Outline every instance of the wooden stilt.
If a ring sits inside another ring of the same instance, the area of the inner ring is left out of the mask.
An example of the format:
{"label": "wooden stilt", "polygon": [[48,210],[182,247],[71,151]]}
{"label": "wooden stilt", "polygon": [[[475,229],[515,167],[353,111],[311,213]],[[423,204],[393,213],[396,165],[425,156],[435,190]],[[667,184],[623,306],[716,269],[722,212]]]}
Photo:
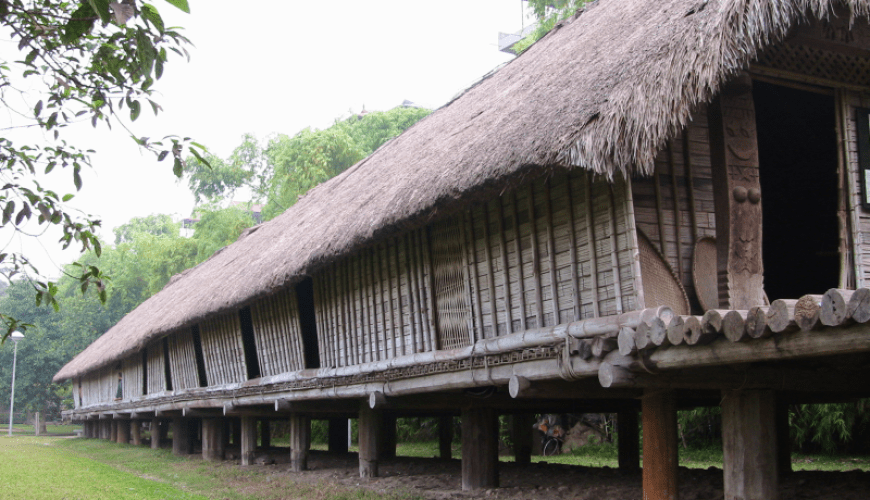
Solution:
{"label": "wooden stilt", "polygon": [[530,463],[531,461],[533,434],[533,426],[535,418],[534,414],[523,413],[511,415],[511,439],[512,437],[515,459],[515,463]]}
{"label": "wooden stilt", "polygon": [[644,439],[643,496],[645,500],[678,500],[678,468],[676,407],[673,393],[668,391],[647,391],[642,398],[642,419]]}
{"label": "wooden stilt", "polygon": [[791,442],[789,420],[789,408],[787,402],[777,396],[776,409],[776,434],[777,456],[778,472],[781,477],[792,472],[791,452]]}
{"label": "wooden stilt", "polygon": [[271,448],[271,432],[270,421],[267,419],[262,419],[259,421],[260,427],[260,446],[265,449]]}
{"label": "wooden stilt", "polygon": [[225,435],[226,423],[224,418],[206,418],[202,420],[202,459],[208,461],[220,461],[225,459]]}
{"label": "wooden stilt", "polygon": [[110,425],[109,430],[110,428],[108,439],[112,441],[118,442],[118,420],[114,419],[110,421]]}
{"label": "wooden stilt", "polygon": [[397,417],[393,414],[384,414],[382,420],[382,429],[380,435],[381,442],[379,446],[379,459],[382,460],[392,459],[396,457],[397,434]]}
{"label": "wooden stilt", "polygon": [[498,469],[498,419],[495,410],[491,408],[473,408],[462,411],[462,489],[466,491],[489,488],[497,488],[499,484]]}
{"label": "wooden stilt", "polygon": [[117,420],[117,425],[116,442],[122,444],[128,444],[130,440],[130,420]]}
{"label": "wooden stilt", "polygon": [[159,419],[153,418],[151,421],[151,448],[156,450],[160,448],[160,443],[163,435],[162,430]]}
{"label": "wooden stilt", "polygon": [[299,472],[307,470],[307,462],[309,454],[311,432],[310,417],[296,414],[290,417],[290,436],[291,458],[291,470],[295,472]]}
{"label": "wooden stilt", "polygon": [[439,457],[443,460],[450,460],[452,456],[453,428],[453,416],[441,416],[438,421],[439,441]]}
{"label": "wooden stilt", "polygon": [[617,414],[618,454],[618,463],[620,471],[627,473],[634,473],[640,471],[639,456],[639,446],[638,415],[636,411],[624,411]]}
{"label": "wooden stilt", "polygon": [[173,445],[172,449],[173,454],[183,456],[192,453],[193,437],[190,431],[190,423],[189,419],[181,417],[174,417],[172,420],[172,427],[173,437],[172,441]]}
{"label": "wooden stilt", "polygon": [[240,432],[239,437],[240,447],[241,465],[246,466],[253,465],[255,452],[257,441],[257,418],[250,416],[243,416],[240,420]]}
{"label": "wooden stilt", "polygon": [[378,477],[378,462],[379,452],[378,447],[381,442],[379,435],[382,429],[382,412],[370,409],[367,404],[363,404],[360,410],[359,417],[359,463],[360,477],[365,478]]}
{"label": "wooden stilt", "polygon": [[741,391],[723,391],[722,412],[724,476],[724,486],[725,500],[774,500],[778,498],[778,487],[776,433],[776,400],[774,390],[743,390]]}
{"label": "wooden stilt", "polygon": [[130,426],[131,440],[133,445],[137,446],[141,445],[141,420],[134,419],[130,421]]}
{"label": "wooden stilt", "polygon": [[348,430],[347,419],[343,418],[330,418],[328,421],[328,450],[333,453],[348,453]]}

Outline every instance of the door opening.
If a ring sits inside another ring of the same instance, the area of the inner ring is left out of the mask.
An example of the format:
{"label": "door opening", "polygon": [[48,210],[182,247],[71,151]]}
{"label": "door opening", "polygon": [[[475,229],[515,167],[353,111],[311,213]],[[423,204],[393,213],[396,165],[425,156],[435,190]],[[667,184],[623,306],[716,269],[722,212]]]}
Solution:
{"label": "door opening", "polygon": [[796,298],[809,293],[820,294],[838,285],[840,268],[839,253],[837,153],[836,146],[835,105],[833,96],[755,81],[753,87],[758,139],[763,222],[763,257],[765,290],[770,301],[782,298]]}

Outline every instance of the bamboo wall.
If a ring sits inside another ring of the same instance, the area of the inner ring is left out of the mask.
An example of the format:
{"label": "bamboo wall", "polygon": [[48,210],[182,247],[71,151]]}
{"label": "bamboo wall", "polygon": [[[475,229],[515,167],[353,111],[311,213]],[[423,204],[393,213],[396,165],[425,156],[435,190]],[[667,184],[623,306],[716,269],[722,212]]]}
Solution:
{"label": "bamboo wall", "polygon": [[692,260],[695,242],[705,236],[716,237],[712,178],[707,115],[705,108],[694,114],[687,127],[681,134],[669,141],[656,157],[654,176],[632,178],[632,193],[634,200],[634,214],[637,227],[662,254],[676,273],[687,293],[692,309],[700,313],[692,277]]}
{"label": "bamboo wall", "polygon": [[105,367],[89,373],[81,377],[82,389],[81,398],[83,407],[114,401],[117,389],[117,371],[110,367]]}
{"label": "bamboo wall", "polygon": [[246,381],[247,376],[239,315],[234,312],[205,320],[200,324],[200,333],[205,365],[206,376],[210,386],[216,386]]}
{"label": "bamboo wall", "polygon": [[193,388],[199,387],[198,373],[196,363],[196,357],[192,332],[190,328],[186,328],[168,336],[169,359],[173,390]]}
{"label": "bamboo wall", "polygon": [[129,401],[142,396],[143,381],[142,360],[142,356],[138,353],[123,360],[122,365],[122,383],[123,393],[122,400]]}
{"label": "bamboo wall", "polygon": [[849,248],[855,257],[852,263],[852,270],[854,274],[856,287],[870,287],[870,213],[862,207],[861,198],[860,177],[856,115],[856,108],[870,108],[870,96],[848,91],[842,91],[838,96],[838,103],[841,107],[840,117],[843,123],[843,133],[845,140],[843,153],[848,175],[849,192],[848,219],[851,226],[857,228],[852,233]]}
{"label": "bamboo wall", "polygon": [[468,346],[476,340],[591,317],[616,314],[636,308],[634,257],[636,245],[627,204],[627,186],[619,177],[610,182],[580,171],[530,183],[497,199],[420,230],[386,241],[324,269],[314,277],[321,361],[326,366],[345,366],[419,352]]}
{"label": "bamboo wall", "polygon": [[297,297],[293,289],[289,289],[261,300],[251,306],[251,315],[261,376],[270,376],[292,371],[300,370],[305,368],[301,330],[299,318]]}
{"label": "bamboo wall", "polygon": [[153,394],[161,393],[166,390],[164,355],[162,338],[148,345],[146,349],[147,357],[147,394]]}

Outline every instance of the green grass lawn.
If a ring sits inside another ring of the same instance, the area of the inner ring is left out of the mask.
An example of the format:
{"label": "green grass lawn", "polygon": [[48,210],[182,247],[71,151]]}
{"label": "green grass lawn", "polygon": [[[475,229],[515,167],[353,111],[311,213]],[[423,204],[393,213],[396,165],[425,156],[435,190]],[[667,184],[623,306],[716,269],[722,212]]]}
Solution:
{"label": "green grass lawn", "polygon": [[98,461],[83,457],[67,446],[59,446],[64,441],[58,438],[16,436],[0,438],[0,491],[4,500],[53,500],[65,498],[72,499],[205,499],[206,497],[194,494],[169,484],[142,478],[133,473],[121,470]]}

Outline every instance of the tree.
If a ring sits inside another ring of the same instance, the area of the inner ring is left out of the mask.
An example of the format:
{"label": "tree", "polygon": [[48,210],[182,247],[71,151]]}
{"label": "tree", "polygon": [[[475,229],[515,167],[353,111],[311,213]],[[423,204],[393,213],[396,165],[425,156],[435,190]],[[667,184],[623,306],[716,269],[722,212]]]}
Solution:
{"label": "tree", "polygon": [[194,234],[192,238],[196,244],[197,250],[196,257],[197,263],[204,261],[220,249],[236,241],[244,230],[256,224],[250,209],[238,206],[231,206],[227,208],[222,208],[214,206],[197,209],[199,220],[194,226]]}
{"label": "tree", "polygon": [[267,159],[255,136],[251,134],[245,134],[241,145],[236,148],[228,159],[222,159],[210,153],[205,156],[207,163],[194,157],[187,159],[187,169],[185,175],[190,190],[194,195],[197,204],[202,202],[215,203],[222,199],[231,199],[237,190],[244,187],[251,189],[255,201],[262,197],[268,174]]}
{"label": "tree", "polygon": [[165,214],[153,214],[145,217],[135,217],[127,223],[117,227],[114,230],[116,245],[123,242],[132,242],[138,234],[143,233],[151,234],[157,236],[172,236],[177,237],[180,232],[180,223],[174,222],[170,216]]}
{"label": "tree", "polygon": [[[170,51],[186,57],[188,40],[175,30],[166,28],[156,6],[139,0],[85,0],[69,2],[60,0],[2,0],[0,4],[0,23],[18,43],[21,60],[0,62],[0,99],[10,115],[16,115],[19,129],[36,128],[49,138],[47,143],[9,136],[0,138],[0,200],[1,226],[29,236],[54,225],[62,230],[60,244],[65,248],[76,243],[85,251],[92,249],[99,255],[102,246],[95,233],[101,222],[94,217],[78,215],[68,204],[73,194],[62,195],[44,187],[36,180],[37,173],[67,170],[77,191],[82,189],[81,169],[90,165],[91,150],[83,150],[64,141],[64,129],[84,120],[93,125],[119,126],[126,130],[139,146],[153,153],[159,162],[171,156],[175,175],[181,175],[186,151],[199,159],[204,148],[187,138],[168,136],[156,141],[146,137],[135,137],[128,125],[138,118],[144,105],[157,114],[161,108],[153,99],[153,83],[162,76]],[[43,277],[24,255],[7,248],[0,251],[0,268],[7,281],[22,273],[33,277],[27,281],[36,292],[37,301],[57,307],[57,283]],[[102,287],[103,274],[98,267],[78,265],[68,269],[82,285],[92,283]],[[7,335],[26,325],[5,310],[0,316]],[[165,0],[170,4],[189,13],[188,0]],[[41,97],[21,109],[12,103],[28,100],[34,92]]]}
{"label": "tree", "polygon": [[554,28],[557,23],[573,15],[580,9],[584,7],[590,0],[529,0],[528,3],[538,21],[538,25],[534,31],[518,42],[514,45],[513,49],[516,54],[520,54]]}

